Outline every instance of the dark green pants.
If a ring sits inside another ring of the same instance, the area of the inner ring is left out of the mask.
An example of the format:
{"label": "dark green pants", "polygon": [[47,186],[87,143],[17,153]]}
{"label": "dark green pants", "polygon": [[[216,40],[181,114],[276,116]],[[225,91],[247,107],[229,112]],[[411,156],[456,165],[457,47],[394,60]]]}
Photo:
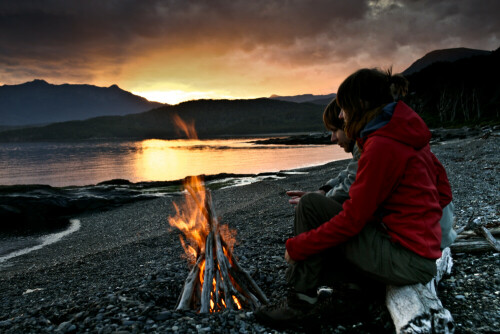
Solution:
{"label": "dark green pants", "polygon": [[[287,282],[297,291],[309,291],[323,285],[330,285],[334,282],[356,282],[362,280],[374,280],[383,284],[406,285],[420,283],[424,284],[431,280],[436,274],[436,265],[435,260],[424,258],[398,244],[391,242],[390,237],[387,233],[372,224],[367,224],[359,234],[344,243],[289,266],[287,270]],[[315,228],[328,221],[342,210],[342,206],[338,202],[317,193],[311,193],[302,197],[296,209],[294,227],[296,235]]]}

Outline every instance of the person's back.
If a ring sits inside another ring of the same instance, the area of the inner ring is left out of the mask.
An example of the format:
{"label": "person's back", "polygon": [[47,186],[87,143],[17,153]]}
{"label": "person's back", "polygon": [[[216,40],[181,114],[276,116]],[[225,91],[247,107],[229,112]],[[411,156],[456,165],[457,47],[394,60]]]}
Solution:
{"label": "person's back", "polygon": [[[425,124],[418,115],[402,102],[388,104],[383,110],[379,117],[374,118],[361,133],[358,142],[363,151],[358,166],[357,180],[361,182],[371,182],[375,179],[383,179],[383,184],[378,194],[367,194],[364,186],[354,184],[351,188],[351,196],[358,198],[366,203],[373,203],[370,199],[375,195],[379,200],[375,202],[377,214],[387,229],[388,234],[396,241],[420,255],[431,258],[436,258],[440,256],[439,250],[441,241],[440,227],[438,223],[441,215],[441,208],[439,204],[439,193],[436,186],[437,173],[430,150],[429,143],[431,135]],[[376,165],[364,166],[374,161],[378,162]],[[386,123],[383,119],[390,119]]]}

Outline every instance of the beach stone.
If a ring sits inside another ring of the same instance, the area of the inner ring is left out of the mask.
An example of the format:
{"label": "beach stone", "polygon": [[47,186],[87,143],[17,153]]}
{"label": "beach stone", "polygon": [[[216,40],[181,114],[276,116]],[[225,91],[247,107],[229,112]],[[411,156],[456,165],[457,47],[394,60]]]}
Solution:
{"label": "beach stone", "polygon": [[164,311],[159,313],[153,318],[157,321],[162,321],[167,320],[172,318],[172,312],[168,311]]}
{"label": "beach stone", "polygon": [[74,325],[70,322],[63,322],[57,327],[56,331],[64,333],[70,333],[76,331],[76,326]]}
{"label": "beach stone", "polygon": [[[160,333],[195,333],[210,328],[209,333],[238,333],[242,330],[248,333],[282,333],[258,323],[250,311],[227,311],[208,315],[175,310],[175,306],[190,267],[181,256],[183,252],[177,232],[169,230],[166,219],[173,210],[173,198],[166,197],[122,206],[100,212],[87,212],[81,217],[82,229],[50,246],[21,257],[0,272],[1,301],[0,308],[0,333],[55,333],[64,320],[75,326],[78,333],[100,333],[109,334],[113,332]],[[270,300],[280,299],[286,292],[285,272],[286,264],[282,258],[285,240],[293,234],[294,208],[287,203],[286,189],[316,189],[340,171],[346,161],[305,169],[307,174],[285,175],[279,180],[265,180],[248,186],[214,190],[213,199],[221,222],[238,231],[234,252],[244,269],[248,270]],[[476,223],[498,226],[500,219],[498,214],[499,154],[500,150],[498,138],[492,135],[487,139],[467,139],[430,147],[447,169],[453,192],[457,227],[464,227],[471,218],[484,217]],[[454,316],[457,333],[500,333],[500,310],[498,303],[500,281],[499,254],[492,251],[480,254],[453,254],[454,264],[451,275],[444,278],[439,285],[438,294],[443,304]],[[352,321],[323,319],[322,329],[326,333],[393,333],[394,329],[389,314],[373,309],[358,327],[359,318]],[[23,295],[27,288],[44,287],[44,291]],[[47,327],[44,317],[53,324]],[[148,279],[155,272],[156,280]],[[159,322],[155,316],[166,317]],[[128,321],[135,323],[127,327]]]}
{"label": "beach stone", "polygon": [[0,321],[0,328],[10,327],[12,324],[13,323],[9,320],[3,320],[5,321]]}

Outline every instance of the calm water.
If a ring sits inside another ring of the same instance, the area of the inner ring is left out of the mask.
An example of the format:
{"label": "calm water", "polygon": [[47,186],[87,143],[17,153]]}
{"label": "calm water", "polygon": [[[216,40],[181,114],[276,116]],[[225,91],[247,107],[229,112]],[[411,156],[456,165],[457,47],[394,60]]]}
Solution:
{"label": "calm water", "polygon": [[257,145],[249,143],[250,139],[224,139],[222,140],[151,140],[120,142],[106,142],[44,143],[16,143],[0,144],[0,185],[27,184],[47,184],[52,186],[89,185],[107,180],[119,178],[134,182],[145,181],[164,181],[181,179],[189,175],[228,173],[248,174],[286,170],[321,164],[331,161],[350,158],[343,150],[336,145],[325,146],[321,145],[288,146],[284,145]]}

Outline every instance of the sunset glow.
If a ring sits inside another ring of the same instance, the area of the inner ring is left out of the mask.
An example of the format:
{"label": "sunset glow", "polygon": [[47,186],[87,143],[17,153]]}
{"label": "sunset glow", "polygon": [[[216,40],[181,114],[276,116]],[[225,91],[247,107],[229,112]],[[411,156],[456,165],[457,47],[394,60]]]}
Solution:
{"label": "sunset glow", "polygon": [[489,1],[480,6],[473,0],[418,1],[402,0],[366,0],[287,2],[281,6],[272,1],[234,1],[217,3],[194,1],[153,1],[103,2],[1,2],[0,28],[3,48],[0,54],[0,77],[3,84],[16,85],[39,78],[53,84],[88,84],[104,87],[115,85],[151,100],[173,104],[192,99],[244,99],[276,95],[325,94],[335,93],[343,78],[361,67],[392,67],[395,72],[401,72],[427,53],[439,49],[462,47],[494,51],[500,44],[499,2]]}
{"label": "sunset glow", "polygon": [[132,93],[136,95],[141,96],[151,101],[155,101],[159,102],[166,103],[173,105],[186,101],[190,100],[207,99],[236,99],[236,97],[222,94],[219,94],[215,92],[191,92],[179,90],[167,90],[163,91],[132,91]]}

